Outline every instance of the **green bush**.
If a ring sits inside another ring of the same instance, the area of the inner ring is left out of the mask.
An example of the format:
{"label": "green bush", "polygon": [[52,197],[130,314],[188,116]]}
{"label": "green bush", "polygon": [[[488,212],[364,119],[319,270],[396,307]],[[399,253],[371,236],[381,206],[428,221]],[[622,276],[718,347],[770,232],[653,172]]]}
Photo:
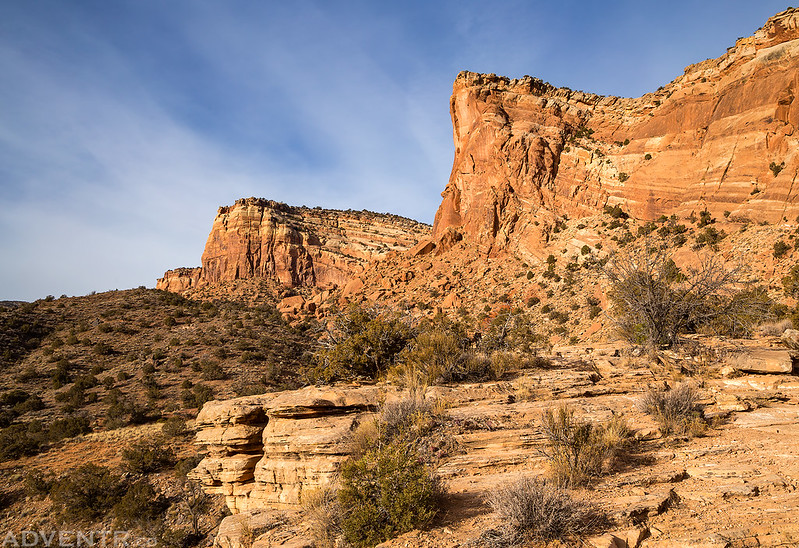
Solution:
{"label": "green bush", "polygon": [[791,248],[787,243],[780,239],[775,242],[773,246],[773,256],[778,259],[784,256]]}
{"label": "green bush", "polygon": [[769,166],[769,168],[772,172],[774,177],[777,177],[779,173],[783,170],[785,166],[785,165],[784,161],[779,164],[774,163],[776,162],[771,162]]}
{"label": "green bush", "polygon": [[172,449],[164,444],[164,440],[156,440],[152,441],[141,441],[133,444],[123,450],[122,456],[127,468],[132,472],[137,473],[145,473],[154,472],[174,465],[176,461],[174,453]]}
{"label": "green bush", "polygon": [[202,371],[201,375],[203,379],[207,381],[218,380],[222,380],[226,378],[226,374],[222,366],[218,362],[209,360],[202,365]]}
{"label": "green bush", "polygon": [[[340,525],[346,540],[354,546],[372,546],[399,534],[426,525],[437,514],[440,484],[430,463],[440,456],[441,444],[446,445],[438,429],[443,417],[436,413],[432,404],[420,397],[413,397],[385,404],[376,419],[362,424],[354,431],[351,442],[351,458],[342,465],[337,497],[336,516],[325,516],[326,521]],[[328,505],[326,513],[335,509]]]}
{"label": "green bush", "polygon": [[0,461],[14,460],[22,457],[37,454],[40,450],[40,442],[32,434],[30,425],[22,424],[13,424],[5,428],[0,429]]}
{"label": "green bush", "polygon": [[341,469],[341,488],[337,496],[343,512],[341,525],[346,541],[357,547],[370,547],[408,531],[427,525],[437,514],[438,483],[426,464],[420,461],[404,443],[395,442],[368,451],[359,458],[345,462]]}
{"label": "green bush", "polygon": [[609,469],[628,452],[632,444],[633,434],[622,417],[616,416],[606,423],[597,425],[575,418],[572,410],[562,405],[556,412],[548,410],[543,414],[541,430],[547,442],[547,447],[543,452],[550,464],[552,479],[558,486],[571,487],[585,484],[592,478],[601,475],[604,469]]}
{"label": "green bush", "polygon": [[185,420],[179,417],[171,417],[163,423],[161,428],[163,435],[170,437],[182,437],[189,433]]}
{"label": "green bush", "polygon": [[609,297],[613,305],[612,311],[620,334],[633,344],[643,344],[655,348],[676,343],[681,333],[706,327],[711,329],[714,324],[728,324],[744,311],[755,311],[760,299],[756,294],[738,291],[741,278],[741,269],[729,269],[713,255],[705,256],[698,267],[689,267],[685,273],[677,268],[666,249],[639,248],[624,254],[618,254],[606,266],[604,272],[611,282]]}
{"label": "green bush", "polygon": [[183,403],[186,408],[194,408],[201,409],[204,404],[205,403],[214,399],[214,393],[211,387],[198,382],[197,384],[190,389],[184,389],[182,393],[182,399]]}
{"label": "green bush", "polygon": [[697,248],[698,247],[703,247],[706,245],[715,250],[718,250],[718,244],[722,239],[726,237],[726,233],[723,231],[717,231],[713,226],[706,226],[703,231],[698,233],[695,238]]}
{"label": "green bush", "polygon": [[438,329],[420,333],[399,355],[397,364],[391,368],[391,376],[405,386],[426,386],[442,382],[449,382],[462,376],[464,370],[465,356],[463,340],[455,332]]}
{"label": "green bush", "polygon": [[363,377],[373,379],[385,374],[414,335],[411,328],[394,313],[355,305],[351,305],[346,312],[336,319],[333,331],[327,334],[326,347],[314,355],[313,367],[306,372],[312,381],[329,382],[339,379]]}
{"label": "green bush", "polygon": [[168,501],[159,493],[153,487],[150,483],[143,479],[129,486],[125,493],[113,507],[112,512],[118,523],[125,527],[142,526],[159,520],[168,506]]}
{"label": "green bush", "polygon": [[108,468],[91,463],[87,463],[78,468],[71,471],[65,476],[55,481],[49,495],[58,514],[69,521],[84,520],[96,520],[105,516],[108,512],[123,496],[125,491],[121,478],[111,473]]}
{"label": "green bush", "polygon": [[604,207],[603,211],[605,214],[609,215],[614,219],[626,219],[630,216],[620,207],[622,206],[618,205],[610,206],[608,205]]}

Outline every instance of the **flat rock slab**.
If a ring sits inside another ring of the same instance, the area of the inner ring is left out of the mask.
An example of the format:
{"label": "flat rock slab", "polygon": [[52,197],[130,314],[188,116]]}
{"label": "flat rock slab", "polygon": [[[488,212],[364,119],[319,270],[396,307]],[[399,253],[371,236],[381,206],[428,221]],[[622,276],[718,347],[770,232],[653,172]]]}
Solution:
{"label": "flat rock slab", "polygon": [[744,372],[774,374],[789,374],[793,372],[794,368],[794,362],[791,354],[788,350],[776,349],[753,349],[742,357],[739,363],[735,365],[736,369]]}

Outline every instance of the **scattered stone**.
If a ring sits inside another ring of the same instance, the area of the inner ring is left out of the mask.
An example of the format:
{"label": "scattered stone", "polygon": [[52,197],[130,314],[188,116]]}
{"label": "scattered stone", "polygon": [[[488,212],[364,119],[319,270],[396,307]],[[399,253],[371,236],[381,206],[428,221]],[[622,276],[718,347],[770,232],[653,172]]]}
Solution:
{"label": "scattered stone", "polygon": [[738,370],[750,373],[775,374],[788,374],[792,373],[794,366],[793,359],[790,352],[786,350],[770,349],[755,349],[742,356],[735,365]]}

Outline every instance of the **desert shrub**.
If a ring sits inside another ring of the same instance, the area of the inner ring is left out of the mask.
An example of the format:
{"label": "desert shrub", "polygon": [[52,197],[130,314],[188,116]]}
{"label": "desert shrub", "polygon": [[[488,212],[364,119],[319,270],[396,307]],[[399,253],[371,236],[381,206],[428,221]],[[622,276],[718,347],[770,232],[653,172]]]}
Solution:
{"label": "desert shrub", "polygon": [[699,395],[696,389],[691,384],[683,383],[670,390],[663,390],[651,389],[642,396],[637,405],[640,410],[652,416],[659,424],[661,432],[666,436],[673,434],[681,436],[693,436],[701,434],[706,427],[701,408],[698,403]]}
{"label": "desert shrub", "polygon": [[112,473],[108,468],[91,463],[87,463],[76,469],[72,470],[54,482],[50,495],[54,508],[58,514],[70,521],[81,520],[96,520],[102,517],[121,499],[125,491],[121,478]]}
{"label": "desert shrub", "polygon": [[398,356],[396,365],[391,368],[391,376],[404,385],[412,387],[425,386],[442,382],[450,382],[463,376],[466,357],[464,339],[452,330],[438,329],[421,332],[412,341]]}
{"label": "desert shrub", "polygon": [[783,170],[785,166],[784,162],[779,163],[781,164],[776,164],[776,162],[772,162],[769,164],[769,168],[772,172],[774,177],[778,177],[776,176]]}
{"label": "desert shrub", "polygon": [[207,381],[216,380],[221,380],[226,378],[226,374],[222,366],[217,362],[209,360],[202,365],[202,371],[201,375],[203,379]]}
{"label": "desert shrub", "polygon": [[311,533],[317,548],[335,548],[337,539],[341,536],[341,513],[338,503],[338,493],[336,489],[331,487],[325,487],[320,489],[302,494],[302,505],[304,513],[310,525]]}
{"label": "desert shrub", "polygon": [[329,382],[339,379],[358,377],[376,378],[386,373],[397,357],[413,336],[412,329],[394,313],[374,308],[368,308],[358,305],[351,305],[346,312],[335,319],[333,329],[327,333],[324,343],[325,347],[314,355],[313,366],[305,372],[314,382]]}
{"label": "desert shrub", "polygon": [[108,344],[104,342],[99,342],[93,345],[92,351],[98,355],[109,355],[114,353],[113,348]]}
{"label": "desert shrub", "polygon": [[137,473],[145,473],[154,472],[174,465],[176,460],[173,450],[169,447],[165,445],[163,440],[154,440],[152,441],[143,441],[137,442],[129,446],[122,451],[122,456],[127,468],[132,472]]}
{"label": "desert shrub", "polygon": [[359,458],[347,461],[341,466],[341,487],[337,497],[342,509],[341,527],[346,541],[357,547],[371,547],[393,537],[429,523],[437,513],[438,483],[428,466],[417,458],[413,451],[409,451],[405,443],[396,441],[368,451]]}
{"label": "desert shrub", "polygon": [[523,477],[518,480],[501,485],[490,492],[487,498],[489,503],[502,525],[483,534],[480,539],[490,546],[500,548],[530,545],[531,542],[574,541],[578,537],[592,532],[608,522],[607,518],[590,504],[573,499],[568,493],[551,483],[528,477]]}
{"label": "desert shrub", "polygon": [[701,210],[699,219],[697,225],[700,228],[704,227],[715,222],[715,220],[707,209],[706,209],[702,211]]}
{"label": "desert shrub", "polygon": [[618,175],[619,182],[623,183],[629,179],[629,175],[628,174],[624,172],[620,172]]}
{"label": "desert shrub", "polygon": [[478,350],[489,354],[495,351],[513,350],[524,352],[534,352],[537,348],[541,339],[535,332],[534,323],[526,313],[518,310],[504,310],[491,320],[488,327],[482,334],[477,346]]}
{"label": "desert shrub", "polygon": [[785,319],[777,321],[765,322],[758,326],[758,331],[761,335],[768,336],[781,336],[784,332],[784,331],[793,327],[793,323],[791,319]]}
{"label": "desert shrub", "polygon": [[[696,326],[701,330],[724,336],[737,338],[751,336],[762,321],[775,317],[775,303],[769,296],[766,287],[757,286],[735,292],[726,299],[709,299],[706,304],[711,316],[701,325]],[[716,314],[712,311],[717,307],[721,308]]]}
{"label": "desert shrub", "polygon": [[605,424],[597,425],[575,418],[572,410],[562,406],[555,411],[549,410],[543,414],[541,430],[547,442],[547,447],[542,451],[550,464],[552,479],[557,485],[569,487],[584,484],[592,478],[601,475],[604,467],[609,468],[630,449],[632,442],[632,432],[621,417],[615,417]]}
{"label": "desert shrub", "polygon": [[174,467],[174,475],[179,478],[185,479],[188,473],[195,468],[196,468],[202,459],[202,457],[198,455],[195,455],[178,460]]}
{"label": "desert shrub", "polygon": [[740,292],[737,288],[742,285],[741,268],[728,269],[713,255],[705,256],[698,267],[681,271],[669,257],[667,250],[645,247],[617,255],[605,267],[604,272],[611,282],[610,299],[613,304],[612,312],[621,335],[633,344],[644,344],[653,347],[676,344],[680,334],[705,326],[734,322],[735,315],[755,311],[761,298],[757,293]]}
{"label": "desert shrub", "polygon": [[337,498],[338,520],[346,540],[356,546],[371,546],[404,532],[426,525],[437,514],[440,484],[430,463],[435,459],[435,431],[442,418],[437,412],[434,405],[420,397],[411,397],[384,405],[376,419],[362,423],[352,436],[350,459],[342,465],[340,483]]}
{"label": "desert shrub", "polygon": [[90,420],[87,416],[81,415],[74,415],[55,420],[47,427],[47,441],[52,442],[56,442],[62,439],[73,437],[91,432]]}
{"label": "desert shrub", "polygon": [[0,462],[4,461],[17,459],[26,456],[34,455],[40,451],[40,443],[31,431],[31,426],[26,424],[13,424],[5,428],[0,429]]}
{"label": "desert shrub", "polygon": [[125,493],[113,507],[112,512],[117,522],[126,527],[139,526],[158,521],[168,505],[168,501],[148,482],[142,479],[130,485]]}
{"label": "desert shrub", "polygon": [[14,389],[3,393],[0,397],[0,408],[7,407],[11,417],[15,418],[28,412],[44,409],[45,405],[42,399],[38,395],[32,394],[20,389]]}
{"label": "desert shrub", "polygon": [[711,226],[706,226],[703,231],[700,231],[695,238],[697,249],[706,246],[706,245],[714,250],[718,250],[718,244],[722,239],[726,237],[726,233],[723,230],[719,231]]}
{"label": "desert shrub", "polygon": [[619,204],[612,206],[605,206],[603,212],[610,216],[614,219],[626,219],[630,216],[626,212],[625,213]]}
{"label": "desert shrub", "polygon": [[776,241],[773,245],[773,256],[776,258],[781,258],[792,248],[786,243],[781,239]]}
{"label": "desert shrub", "polygon": [[53,486],[53,479],[44,475],[40,471],[33,469],[26,473],[23,480],[25,493],[29,496],[36,496],[43,497],[48,495]]}
{"label": "desert shrub", "polygon": [[213,400],[214,396],[213,389],[209,386],[199,383],[198,383],[190,389],[184,389],[182,393],[182,400],[185,407],[201,409],[205,402]]}
{"label": "desert shrub", "polygon": [[784,276],[781,281],[785,292],[787,295],[795,298],[799,298],[799,263],[790,268],[788,275]]}
{"label": "desert shrub", "polygon": [[54,371],[51,376],[51,382],[54,388],[60,388],[70,382],[71,378],[69,373],[72,368],[72,364],[67,359],[63,358],[58,361],[58,362]]}
{"label": "desert shrub", "polygon": [[180,437],[189,433],[185,420],[179,417],[171,417],[162,424],[161,430],[164,435],[170,437]]}

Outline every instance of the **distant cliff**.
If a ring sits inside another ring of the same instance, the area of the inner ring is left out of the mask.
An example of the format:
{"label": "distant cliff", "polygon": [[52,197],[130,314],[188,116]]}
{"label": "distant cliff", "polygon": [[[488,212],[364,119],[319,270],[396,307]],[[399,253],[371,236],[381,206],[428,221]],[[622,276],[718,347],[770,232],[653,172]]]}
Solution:
{"label": "distant cliff", "polygon": [[343,211],[291,206],[266,199],[248,198],[237,200],[234,205],[219,208],[202,256],[202,266],[197,268],[181,268],[168,271],[157,281],[157,288],[177,292],[211,283],[248,278],[265,278],[274,279],[288,286],[317,286],[342,285],[360,272],[368,262],[392,251],[404,251],[430,234],[430,226],[403,217],[360,211]]}
{"label": "distant cliff", "polygon": [[794,221],[799,213],[799,188],[794,185],[799,169],[798,136],[799,108],[799,9],[790,9],[775,16],[751,37],[739,39],[723,56],[687,67],[684,74],[655,92],[633,99],[601,96],[552,86],[529,76],[519,79],[463,72],[455,80],[451,101],[455,154],[452,172],[434,223],[434,239],[458,230],[486,254],[504,250],[526,255],[547,239],[558,217],[592,215],[606,205],[619,204],[636,218],[649,219],[672,214],[687,216],[707,208],[714,216],[729,215],[760,221]]}

